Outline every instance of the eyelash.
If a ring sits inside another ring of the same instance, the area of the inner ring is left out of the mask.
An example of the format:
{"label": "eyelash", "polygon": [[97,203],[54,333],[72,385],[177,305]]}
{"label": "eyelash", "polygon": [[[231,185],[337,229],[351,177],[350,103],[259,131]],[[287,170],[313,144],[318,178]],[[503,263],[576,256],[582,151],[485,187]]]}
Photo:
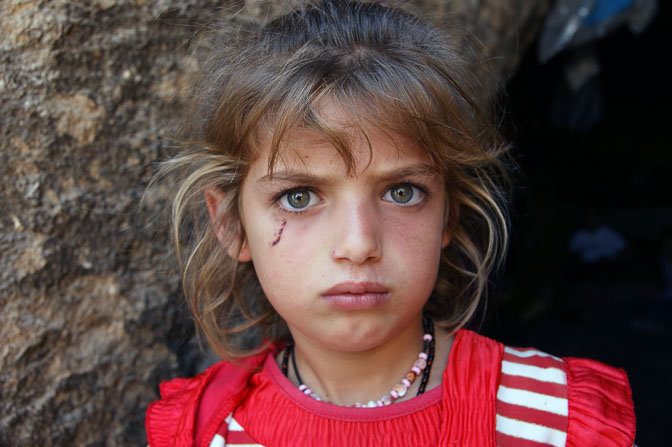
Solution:
{"label": "eyelash", "polygon": [[[287,207],[281,204],[281,201],[286,198],[293,192],[306,191],[308,192],[311,199],[313,195],[320,197],[314,188],[308,187],[300,186],[283,190],[276,194],[271,201],[278,207],[280,211],[296,215],[306,212],[316,205],[310,203],[303,208],[293,208]],[[415,190],[419,191],[421,195],[419,202],[408,205],[393,201],[387,201],[403,208],[412,208],[422,205],[426,200],[429,195],[427,188],[416,183],[410,182],[400,182],[391,185],[386,189],[383,197],[391,193],[393,189],[405,186],[409,186]]]}
{"label": "eyelash", "polygon": [[[401,207],[406,208],[411,208],[419,206],[423,204],[429,195],[429,194],[426,188],[418,184],[411,182],[399,182],[401,183],[396,183],[387,188],[384,197],[392,193],[392,190],[396,188],[409,186],[415,190],[419,191],[420,195],[421,196],[417,199],[417,203],[407,204],[402,203],[398,202],[392,200],[391,202]],[[409,201],[413,201],[417,192],[414,191],[413,195]]]}
{"label": "eyelash", "polygon": [[317,192],[314,188],[308,187],[293,187],[282,191],[275,195],[273,199],[273,203],[283,212],[289,213],[294,215],[303,213],[311,209],[315,205],[307,205],[303,208],[294,208],[290,209],[281,204],[281,202],[284,198],[288,197],[290,193],[301,191],[308,191],[311,196],[313,195],[318,196]]}

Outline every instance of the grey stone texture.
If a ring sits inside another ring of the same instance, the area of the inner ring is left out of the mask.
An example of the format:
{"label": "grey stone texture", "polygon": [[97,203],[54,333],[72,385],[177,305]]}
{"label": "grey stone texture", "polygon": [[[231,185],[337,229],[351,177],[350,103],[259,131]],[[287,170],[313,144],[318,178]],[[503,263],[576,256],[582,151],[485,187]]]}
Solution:
{"label": "grey stone texture", "polygon": [[[144,412],[148,403],[157,398],[159,381],[196,372],[199,349],[193,340],[193,325],[180,296],[178,275],[165,224],[153,218],[169,205],[167,196],[159,188],[140,205],[141,198],[154,171],[154,163],[166,155],[185,100],[185,78],[192,61],[188,45],[200,26],[234,8],[253,15],[265,13],[278,2],[191,0],[5,0],[0,3],[0,365],[0,446],[145,446]],[[464,0],[460,1],[416,0],[423,9],[431,12],[452,6],[495,58],[497,70],[506,75],[514,71],[524,48],[532,41],[550,0]]]}

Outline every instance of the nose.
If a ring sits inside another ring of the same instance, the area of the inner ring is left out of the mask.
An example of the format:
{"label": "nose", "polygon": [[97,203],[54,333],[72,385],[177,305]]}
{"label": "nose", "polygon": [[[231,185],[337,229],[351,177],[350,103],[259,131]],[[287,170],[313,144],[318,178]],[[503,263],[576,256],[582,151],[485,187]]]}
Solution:
{"label": "nose", "polygon": [[351,204],[339,208],[333,217],[336,227],[334,233],[334,241],[332,251],[332,259],[339,261],[348,261],[355,265],[361,265],[367,262],[374,262],[380,259],[382,255],[382,221],[375,205],[365,203]]}

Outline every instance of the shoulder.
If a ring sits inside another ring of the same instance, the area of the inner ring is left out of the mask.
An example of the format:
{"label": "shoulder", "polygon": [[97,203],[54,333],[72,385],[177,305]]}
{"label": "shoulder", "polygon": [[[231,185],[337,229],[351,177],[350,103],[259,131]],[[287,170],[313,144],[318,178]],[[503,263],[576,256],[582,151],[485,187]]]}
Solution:
{"label": "shoulder", "polygon": [[563,358],[567,380],[567,390],[569,406],[569,432],[567,446],[591,445],[608,446],[630,446],[634,443],[635,431],[635,417],[630,385],[625,371],[590,359],[574,358]]}
{"label": "shoulder", "polygon": [[201,438],[205,438],[212,431],[211,439],[221,422],[235,407],[244,394],[250,376],[257,371],[265,358],[274,351],[273,347],[257,355],[246,358],[235,364],[225,361],[214,364],[202,373],[192,378],[177,378],[160,384],[160,400],[151,403],[147,409],[145,421],[149,447],[197,446]]}
{"label": "shoulder", "polygon": [[573,447],[578,446],[630,447],[634,443],[635,425],[634,409],[627,376],[624,371],[590,359],[562,358],[553,356],[533,348],[515,348],[503,346],[500,367],[500,373],[496,399],[496,426],[498,446],[520,445],[520,442],[541,442],[547,445]]}

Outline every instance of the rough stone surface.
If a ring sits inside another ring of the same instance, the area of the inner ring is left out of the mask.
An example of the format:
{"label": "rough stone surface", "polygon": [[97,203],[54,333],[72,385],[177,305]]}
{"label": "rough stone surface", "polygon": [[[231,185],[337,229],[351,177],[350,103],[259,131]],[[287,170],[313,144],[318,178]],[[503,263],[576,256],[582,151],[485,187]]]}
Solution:
{"label": "rough stone surface", "polygon": [[[6,0],[0,3],[0,207],[0,446],[145,446],[143,418],[146,405],[157,396],[158,382],[174,376],[194,374],[198,353],[190,339],[194,330],[179,296],[179,286],[166,234],[150,225],[151,217],[168,203],[159,190],[140,208],[139,201],[153,171],[152,163],[163,156],[181,104],[186,68],[190,63],[188,43],[200,24],[207,23],[224,6],[244,7],[251,14],[265,13],[273,3],[268,1],[160,0]],[[465,0],[461,1],[417,0],[425,9],[443,8],[450,2],[497,59],[498,69],[510,74],[535,31],[549,0]]]}

